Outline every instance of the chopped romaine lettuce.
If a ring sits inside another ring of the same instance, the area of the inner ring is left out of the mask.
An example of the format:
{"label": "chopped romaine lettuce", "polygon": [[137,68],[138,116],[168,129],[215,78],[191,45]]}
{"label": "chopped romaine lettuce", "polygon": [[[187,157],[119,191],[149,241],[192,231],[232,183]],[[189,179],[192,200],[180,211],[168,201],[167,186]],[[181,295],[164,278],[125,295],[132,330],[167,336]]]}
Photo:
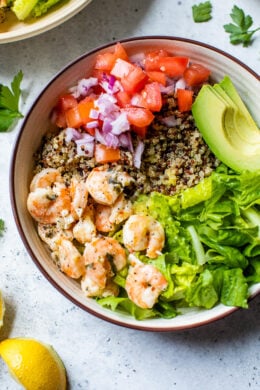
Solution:
{"label": "chopped romaine lettuce", "polygon": [[15,14],[19,20],[24,20],[30,15],[32,10],[35,6],[38,0],[15,0],[13,3],[12,10]]}
{"label": "chopped romaine lettuce", "polygon": [[65,0],[38,0],[37,4],[36,5],[32,11],[32,16],[38,17],[44,14],[52,7],[56,4],[62,1],[65,2]]}
{"label": "chopped romaine lettuce", "polygon": [[[178,195],[171,197],[154,192],[148,196],[141,195],[134,205],[135,213],[150,215],[159,221],[165,229],[166,243],[162,254],[156,259],[151,260],[141,253],[135,255],[143,262],[152,264],[164,275],[168,282],[168,287],[160,296],[155,306],[151,309],[140,309],[130,301],[124,289],[127,273],[123,270],[115,276],[114,281],[120,288],[121,292],[119,297],[109,297],[100,299],[99,303],[114,310],[126,311],[140,320],[147,318],[158,317],[171,318],[177,315],[180,307],[200,307],[208,309],[219,303],[229,306],[248,307],[248,288],[250,284],[260,282],[260,172],[235,174],[222,166],[208,178],[196,186],[186,190]],[[120,229],[116,234],[117,239],[122,235]]]}

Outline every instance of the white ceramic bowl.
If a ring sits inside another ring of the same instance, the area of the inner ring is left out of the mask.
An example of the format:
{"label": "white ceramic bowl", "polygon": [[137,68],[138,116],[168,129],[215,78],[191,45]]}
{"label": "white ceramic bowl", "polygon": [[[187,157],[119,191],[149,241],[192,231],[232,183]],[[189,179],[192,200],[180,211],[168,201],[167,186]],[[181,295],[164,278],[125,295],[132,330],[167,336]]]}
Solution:
{"label": "white ceramic bowl", "polygon": [[66,3],[62,5],[57,4],[53,9],[41,17],[28,21],[20,22],[12,12],[9,12],[7,20],[3,23],[0,24],[0,44],[5,43],[22,40],[42,33],[47,31],[59,25],[67,20],[83,9],[85,7],[92,1],[90,0],[71,0]]}
{"label": "white ceramic bowl", "polygon": [[[33,155],[40,144],[41,139],[48,129],[51,111],[59,95],[68,87],[72,86],[87,73],[91,74],[92,67],[97,53],[106,51],[115,44],[110,44],[94,50],[82,56],[68,65],[50,81],[35,101],[24,121],[17,139],[12,158],[10,184],[11,198],[14,216],[22,239],[29,253],[36,264],[51,283],[63,294],[83,309],[105,320],[127,327],[144,330],[157,331],[171,331],[199,326],[219,319],[233,312],[237,308],[231,307],[226,307],[220,304],[210,310],[196,309],[187,309],[185,313],[172,319],[153,319],[138,321],[129,316],[103,308],[93,300],[85,298],[77,283],[60,272],[53,263],[48,251],[38,235],[33,221],[26,208],[26,202],[29,184],[32,177]],[[260,98],[260,89],[255,87],[259,82],[259,77],[245,65],[229,55],[215,48],[201,43],[186,39],[171,37],[142,37],[122,41],[130,55],[156,48],[164,48],[178,55],[189,56],[193,61],[202,63],[211,69],[213,79],[219,81],[226,73],[231,77],[238,90],[257,122],[260,122],[259,102]],[[260,293],[260,283],[250,287],[250,299]]]}

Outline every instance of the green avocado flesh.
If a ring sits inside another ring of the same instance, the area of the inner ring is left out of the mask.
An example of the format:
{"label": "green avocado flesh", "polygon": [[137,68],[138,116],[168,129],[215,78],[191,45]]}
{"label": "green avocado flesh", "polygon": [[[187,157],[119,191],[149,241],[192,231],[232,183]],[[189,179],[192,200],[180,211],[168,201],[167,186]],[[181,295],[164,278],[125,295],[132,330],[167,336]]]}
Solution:
{"label": "green avocado flesh", "polygon": [[229,167],[236,171],[241,172],[245,170],[252,171],[260,170],[260,131],[240,97],[229,77],[225,76],[221,82],[213,86],[209,85],[204,85],[201,89],[192,107],[192,112],[195,122],[205,141],[217,158]]}

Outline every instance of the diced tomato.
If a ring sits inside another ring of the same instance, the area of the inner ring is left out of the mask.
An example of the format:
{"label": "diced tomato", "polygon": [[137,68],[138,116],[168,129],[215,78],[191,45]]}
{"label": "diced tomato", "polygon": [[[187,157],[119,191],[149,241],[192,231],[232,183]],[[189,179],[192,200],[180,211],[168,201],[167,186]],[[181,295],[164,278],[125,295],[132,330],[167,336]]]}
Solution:
{"label": "diced tomato", "polygon": [[150,80],[153,81],[157,82],[163,85],[164,87],[166,84],[166,74],[160,71],[148,71],[146,73]]}
{"label": "diced tomato", "polygon": [[193,100],[193,91],[184,89],[177,89],[177,100],[178,108],[180,112],[183,112],[191,110],[191,108]]}
{"label": "diced tomato", "polygon": [[139,137],[143,139],[143,137],[144,139],[147,133],[148,127],[148,126],[139,127],[137,126],[133,126],[132,124],[132,129]]}
{"label": "diced tomato", "polygon": [[150,110],[145,108],[137,107],[128,107],[130,108],[126,108],[122,109],[127,113],[127,118],[130,124],[138,127],[142,127],[150,125],[154,118],[154,116]]}
{"label": "diced tomato", "polygon": [[122,108],[122,107],[126,107],[130,105],[131,101],[131,96],[126,92],[122,90],[116,93],[115,96],[117,100],[117,104]]}
{"label": "diced tomato", "polygon": [[95,147],[95,154],[94,152],[95,159],[97,163],[104,163],[115,162],[119,160],[121,156],[120,154],[120,150],[118,149],[108,147],[102,144],[96,144]]}
{"label": "diced tomato", "polygon": [[95,133],[96,129],[94,128],[89,128],[88,129],[87,124],[82,125],[81,127],[84,131],[88,133],[92,136],[95,136]]}
{"label": "diced tomato", "polygon": [[144,96],[143,91],[136,93],[132,96],[131,103],[132,106],[137,107],[149,108],[145,97]]}
{"label": "diced tomato", "polygon": [[209,69],[208,69],[202,65],[201,64],[193,63],[185,70],[183,76],[185,81],[187,85],[191,86],[195,86],[199,85],[208,80],[210,73],[211,73]]}
{"label": "diced tomato", "polygon": [[95,108],[94,107],[94,102],[88,97],[87,97],[81,101],[76,105],[78,106],[73,107],[65,112],[66,119],[67,125],[68,127],[77,128],[78,128],[87,123],[93,120],[93,119],[89,117],[91,109]]}
{"label": "diced tomato", "polygon": [[108,77],[108,73],[103,70],[97,69],[93,69],[92,76],[93,77],[97,78],[99,82],[100,81],[104,79],[103,78],[107,75]]}
{"label": "diced tomato", "polygon": [[155,50],[147,53],[145,56],[145,62],[144,60],[145,70],[148,71],[159,71],[157,63],[159,57],[168,57],[169,55],[169,54],[166,50],[162,49],[158,49],[160,50]]}
{"label": "diced tomato", "polygon": [[95,65],[95,69],[106,71],[110,71],[113,67],[115,63],[116,59],[115,55],[114,54],[109,52],[107,52],[97,55]]}
{"label": "diced tomato", "polygon": [[178,77],[182,76],[188,64],[189,60],[189,58],[185,57],[180,57],[176,56],[174,57],[163,57],[158,59],[158,62],[159,70],[163,72],[167,75],[171,77]]}
{"label": "diced tomato", "polygon": [[66,128],[67,126],[66,118],[65,113],[64,111],[61,111],[57,109],[54,109],[52,118],[53,122],[54,123],[55,123],[57,127],[62,128]]}
{"label": "diced tomato", "polygon": [[66,122],[68,127],[77,128],[78,128],[83,125],[83,122],[79,112],[78,105],[74,107],[73,107],[65,112]]}
{"label": "diced tomato", "polygon": [[86,98],[79,102],[78,106],[78,110],[82,121],[84,124],[94,120],[89,116],[91,110],[94,109],[94,103],[92,99],[90,100],[88,96],[87,98]]}
{"label": "diced tomato", "polygon": [[158,82],[153,82],[145,85],[144,89],[142,92],[143,97],[146,101],[147,107],[148,108],[153,112],[157,112],[161,110],[162,106],[162,97],[159,84]]}
{"label": "diced tomato", "polygon": [[128,75],[129,73],[135,66],[129,62],[126,61],[119,58],[118,58],[115,63],[110,73],[117,78],[120,79]]}
{"label": "diced tomato", "polygon": [[122,78],[121,79],[121,83],[125,91],[131,94],[133,94],[141,90],[147,82],[148,81],[148,77],[145,73],[140,67],[136,66],[134,66],[127,75]]}
{"label": "diced tomato", "polygon": [[129,59],[126,51],[120,42],[119,42],[115,45],[114,54],[116,58],[119,58],[123,60],[128,61]]}
{"label": "diced tomato", "polygon": [[56,106],[59,111],[63,111],[63,112],[71,108],[76,106],[78,104],[77,101],[77,100],[73,95],[69,94],[65,94],[60,96],[58,101],[57,106]]}

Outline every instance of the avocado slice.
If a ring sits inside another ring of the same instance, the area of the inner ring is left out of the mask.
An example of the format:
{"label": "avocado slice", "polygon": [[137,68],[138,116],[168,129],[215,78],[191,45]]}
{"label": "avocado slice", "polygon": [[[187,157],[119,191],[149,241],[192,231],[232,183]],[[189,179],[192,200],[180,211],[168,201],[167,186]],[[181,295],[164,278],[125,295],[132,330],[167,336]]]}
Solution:
{"label": "avocado slice", "polygon": [[245,170],[252,171],[260,170],[260,131],[239,95],[229,77],[225,76],[221,82],[213,86],[209,85],[204,85],[201,89],[192,107],[192,112],[195,122],[205,141],[218,159],[234,170],[240,172]]}

